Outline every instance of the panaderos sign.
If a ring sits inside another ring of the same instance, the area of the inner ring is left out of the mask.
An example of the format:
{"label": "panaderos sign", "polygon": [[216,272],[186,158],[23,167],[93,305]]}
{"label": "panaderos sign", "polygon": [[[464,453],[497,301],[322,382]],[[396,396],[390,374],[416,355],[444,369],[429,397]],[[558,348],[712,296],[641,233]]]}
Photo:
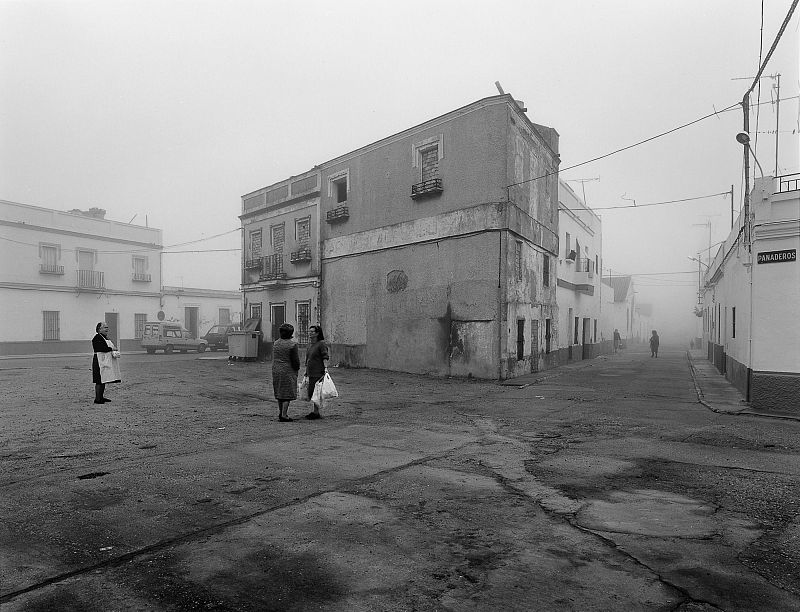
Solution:
{"label": "panaderos sign", "polygon": [[792,262],[796,261],[796,249],[788,249],[784,250],[765,252],[761,252],[757,254],[757,263],[760,264],[773,263]]}

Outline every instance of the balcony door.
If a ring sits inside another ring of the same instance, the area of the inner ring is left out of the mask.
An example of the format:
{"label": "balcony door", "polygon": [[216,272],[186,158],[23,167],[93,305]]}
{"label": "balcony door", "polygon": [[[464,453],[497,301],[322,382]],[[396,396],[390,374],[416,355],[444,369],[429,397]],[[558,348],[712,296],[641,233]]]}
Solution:
{"label": "balcony door", "polygon": [[271,304],[271,324],[272,342],[280,338],[279,332],[279,328],[285,321],[285,304],[281,303],[282,304]]}

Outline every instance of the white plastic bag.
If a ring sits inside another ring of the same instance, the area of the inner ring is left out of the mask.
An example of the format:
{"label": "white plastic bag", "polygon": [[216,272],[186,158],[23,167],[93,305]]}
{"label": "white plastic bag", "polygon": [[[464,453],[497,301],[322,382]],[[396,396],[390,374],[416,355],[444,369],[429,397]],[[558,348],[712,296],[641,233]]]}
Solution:
{"label": "white plastic bag", "polygon": [[315,386],[313,394],[311,398],[310,398],[313,403],[318,406],[322,406],[322,384],[319,380]]}
{"label": "white plastic bag", "polygon": [[308,386],[309,380],[307,375],[305,375],[299,380],[297,390],[297,395],[298,399],[308,399]]}
{"label": "white plastic bag", "polygon": [[[321,395],[322,399],[326,399],[335,398],[339,396],[338,392],[329,374],[326,372],[321,382]],[[318,383],[318,388],[320,385],[320,383]]]}

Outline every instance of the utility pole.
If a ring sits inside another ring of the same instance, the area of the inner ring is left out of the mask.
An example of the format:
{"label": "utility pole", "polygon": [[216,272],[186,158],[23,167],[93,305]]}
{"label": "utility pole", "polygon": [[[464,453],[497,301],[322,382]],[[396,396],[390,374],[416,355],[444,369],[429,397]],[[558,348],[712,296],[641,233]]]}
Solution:
{"label": "utility pole", "polygon": [[732,184],[730,193],[731,197],[731,228],[733,228],[734,224],[734,187]]}
{"label": "utility pole", "polygon": [[[772,79],[774,82],[773,87],[776,91],[776,99],[775,103],[776,107],[775,138],[775,170],[774,177],[778,176],[779,143],[779,130],[780,92],[780,72],[772,75],[766,75],[759,78],[762,79]],[[730,80],[751,80],[755,77],[738,77],[737,78],[733,78]],[[745,131],[750,132],[746,128]]]}

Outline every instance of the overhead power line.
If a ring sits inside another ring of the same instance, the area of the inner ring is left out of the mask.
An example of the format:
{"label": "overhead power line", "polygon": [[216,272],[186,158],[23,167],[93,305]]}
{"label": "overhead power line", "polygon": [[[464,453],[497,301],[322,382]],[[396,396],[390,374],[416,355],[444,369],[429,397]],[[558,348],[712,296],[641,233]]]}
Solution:
{"label": "overhead power line", "polygon": [[[604,207],[592,207],[588,210],[594,211],[601,210],[608,210],[628,208],[639,208],[676,203],[681,203],[725,195],[726,196],[730,194],[730,191],[681,199],[667,201],[639,204]],[[564,208],[567,210],[579,212],[587,209]]]}

